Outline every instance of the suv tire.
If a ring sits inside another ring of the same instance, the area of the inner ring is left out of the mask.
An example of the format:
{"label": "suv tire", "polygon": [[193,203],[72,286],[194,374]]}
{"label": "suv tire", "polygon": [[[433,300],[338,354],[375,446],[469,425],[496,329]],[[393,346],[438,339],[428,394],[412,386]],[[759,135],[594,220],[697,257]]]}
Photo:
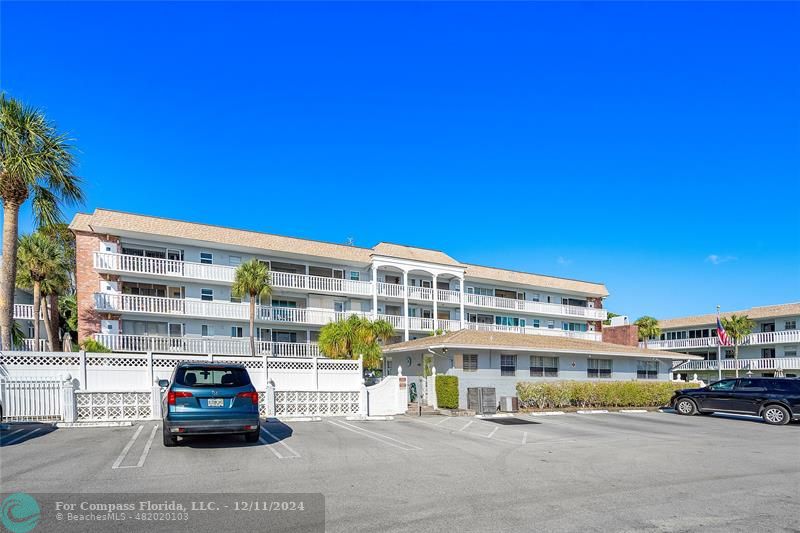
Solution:
{"label": "suv tire", "polygon": [[177,437],[170,434],[165,425],[162,431],[163,441],[163,445],[166,447],[173,447],[177,445]]}
{"label": "suv tire", "polygon": [[765,407],[762,413],[762,418],[767,424],[774,425],[783,425],[788,423],[790,419],[790,413],[785,407],[776,404],[772,404]]}
{"label": "suv tire", "polygon": [[675,409],[677,413],[683,415],[688,416],[693,415],[697,413],[697,408],[695,402],[688,398],[680,398],[675,405]]}
{"label": "suv tire", "polygon": [[248,433],[245,434],[245,441],[248,443],[255,443],[259,441],[260,435],[260,427],[258,430]]}

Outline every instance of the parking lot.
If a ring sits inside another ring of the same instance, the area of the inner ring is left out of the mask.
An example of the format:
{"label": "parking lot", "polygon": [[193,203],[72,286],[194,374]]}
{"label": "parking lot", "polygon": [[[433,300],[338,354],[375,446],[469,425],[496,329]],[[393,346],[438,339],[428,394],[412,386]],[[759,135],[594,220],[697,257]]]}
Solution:
{"label": "parking lot", "polygon": [[468,530],[657,531],[797,531],[800,527],[800,423],[773,428],[756,419],[728,416],[682,417],[670,412],[571,414],[487,420],[470,417],[399,417],[390,421],[352,421],[337,418],[311,422],[266,421],[259,444],[247,444],[239,437],[188,438],[177,448],[163,448],[159,422],[141,422],[129,427],[58,429],[45,424],[11,424],[0,436],[3,491],[52,492],[322,492],[326,498],[327,531],[379,530],[388,531]]}

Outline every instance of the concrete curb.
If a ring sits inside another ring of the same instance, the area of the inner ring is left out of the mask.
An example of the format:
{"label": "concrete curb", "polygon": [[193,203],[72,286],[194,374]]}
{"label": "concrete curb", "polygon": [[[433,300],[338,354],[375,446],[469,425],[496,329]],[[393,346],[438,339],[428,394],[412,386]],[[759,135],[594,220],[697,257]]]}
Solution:
{"label": "concrete curb", "polygon": [[618,411],[621,413],[647,413],[648,411],[644,409],[622,409]]}
{"label": "concrete curb", "polygon": [[515,415],[511,413],[498,413],[500,414],[490,415],[475,415],[475,418],[483,419],[492,418],[505,418],[514,417]]}
{"label": "concrete curb", "polygon": [[579,414],[606,414],[610,412],[607,410],[577,410],[576,413]]}
{"label": "concrete curb", "polygon": [[544,412],[526,413],[529,416],[557,416],[567,414],[563,411],[548,411]]}
{"label": "concrete curb", "polygon": [[384,416],[348,416],[344,419],[354,421],[381,421],[394,420],[394,416],[386,415]]}
{"label": "concrete curb", "polygon": [[[97,422],[74,422],[70,423],[62,422],[58,422],[54,425],[58,428],[87,428],[110,427],[130,427],[135,423],[131,421],[99,421]],[[154,420],[143,420],[142,423],[151,422],[158,422]]]}
{"label": "concrete curb", "polygon": [[288,422],[314,422],[321,421],[323,417],[316,416],[311,417],[281,417],[279,418],[275,417],[271,417],[267,419],[267,421]]}

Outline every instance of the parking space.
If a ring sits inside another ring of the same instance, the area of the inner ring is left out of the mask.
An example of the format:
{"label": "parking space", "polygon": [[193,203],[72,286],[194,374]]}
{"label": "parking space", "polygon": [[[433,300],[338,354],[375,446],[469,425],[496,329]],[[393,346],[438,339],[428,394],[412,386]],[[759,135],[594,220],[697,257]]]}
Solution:
{"label": "parking space", "polygon": [[[510,419],[485,420],[472,417],[399,417],[391,421],[354,421],[337,418],[314,422],[264,421],[260,442],[248,445],[241,437],[190,438],[174,449],[162,447],[159,422],[144,422],[117,428],[42,429],[43,425],[11,425],[0,433],[3,486],[11,490],[109,492],[321,492],[326,496],[329,531],[373,528],[376,510],[380,510],[381,529],[394,531],[447,528],[538,529],[613,529],[696,530],[702,525],[710,531],[735,529],[764,505],[774,515],[761,517],[770,530],[800,526],[797,492],[800,482],[800,423],[775,428],[751,419],[725,416],[683,417],[668,412],[546,415],[518,415]],[[576,522],[564,518],[575,505],[590,509]],[[748,500],[747,510],[738,504]]]}

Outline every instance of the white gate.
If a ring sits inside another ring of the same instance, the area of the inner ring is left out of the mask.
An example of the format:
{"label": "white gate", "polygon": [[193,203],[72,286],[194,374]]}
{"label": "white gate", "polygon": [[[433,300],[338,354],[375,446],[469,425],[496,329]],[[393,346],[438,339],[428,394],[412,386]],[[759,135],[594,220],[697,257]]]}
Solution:
{"label": "white gate", "polygon": [[20,377],[0,377],[0,398],[2,398],[3,420],[20,421],[50,421],[62,419],[63,381],[53,378],[32,377],[28,378]]}

